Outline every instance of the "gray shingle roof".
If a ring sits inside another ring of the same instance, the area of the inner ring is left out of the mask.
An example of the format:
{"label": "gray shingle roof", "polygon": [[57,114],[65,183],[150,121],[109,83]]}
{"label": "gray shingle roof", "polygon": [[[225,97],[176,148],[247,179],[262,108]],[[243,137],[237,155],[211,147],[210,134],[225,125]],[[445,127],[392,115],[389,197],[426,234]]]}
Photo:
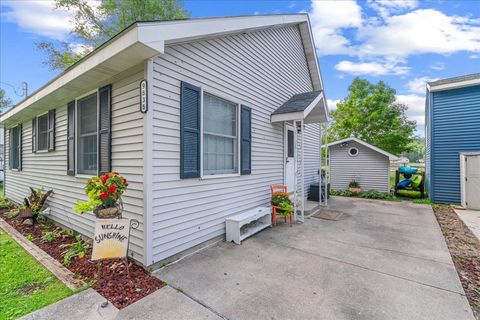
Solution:
{"label": "gray shingle roof", "polygon": [[480,79],[480,73],[473,73],[475,74],[466,75],[455,77],[444,79],[439,80],[430,82],[428,82],[430,86],[434,86],[451,83],[476,79]]}
{"label": "gray shingle roof", "polygon": [[271,114],[281,114],[295,112],[299,112],[303,111],[320,95],[322,91],[312,91],[308,92],[294,95],[292,97],[276,110]]}

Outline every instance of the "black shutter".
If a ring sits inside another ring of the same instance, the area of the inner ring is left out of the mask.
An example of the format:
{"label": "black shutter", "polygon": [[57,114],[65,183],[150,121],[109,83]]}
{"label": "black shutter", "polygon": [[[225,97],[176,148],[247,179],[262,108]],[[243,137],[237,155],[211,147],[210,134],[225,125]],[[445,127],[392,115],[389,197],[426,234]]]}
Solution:
{"label": "black shutter", "polygon": [[18,144],[18,171],[21,171],[22,169],[22,149],[23,151],[22,144],[22,134],[23,136],[22,124],[19,124],[17,128],[18,128],[19,143]]}
{"label": "black shutter", "polygon": [[55,150],[55,109],[48,111],[48,150],[51,151]]}
{"label": "black shutter", "polygon": [[241,108],[241,173],[242,175],[251,173],[251,150],[252,146],[251,131],[251,108],[242,105]]}
{"label": "black shutter", "polygon": [[200,88],[181,81],[180,109],[181,107],[180,116],[180,179],[200,177],[200,124],[201,114],[200,105],[201,93]]}
{"label": "black shutter", "polygon": [[71,176],[75,176],[75,101],[70,101],[67,106],[67,174]]}
{"label": "black shutter", "polygon": [[12,169],[13,167],[12,163],[13,161],[13,138],[12,133],[13,135],[13,130],[11,127],[9,130],[9,169]]}
{"label": "black shutter", "polygon": [[37,151],[36,142],[36,126],[37,120],[36,122],[36,117],[32,119],[32,153],[35,153]]}
{"label": "black shutter", "polygon": [[109,85],[99,89],[99,124],[98,155],[98,174],[101,175],[111,171],[111,106],[112,102],[111,95],[111,85]]}

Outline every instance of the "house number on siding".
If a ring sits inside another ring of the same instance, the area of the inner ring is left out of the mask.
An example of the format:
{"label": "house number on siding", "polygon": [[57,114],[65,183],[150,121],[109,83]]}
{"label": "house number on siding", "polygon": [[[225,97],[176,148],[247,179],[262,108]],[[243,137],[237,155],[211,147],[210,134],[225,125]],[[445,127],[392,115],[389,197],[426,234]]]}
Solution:
{"label": "house number on siding", "polygon": [[142,80],[140,83],[140,110],[142,113],[146,113],[148,109],[148,106],[147,101],[148,103],[147,96],[147,82],[146,80]]}

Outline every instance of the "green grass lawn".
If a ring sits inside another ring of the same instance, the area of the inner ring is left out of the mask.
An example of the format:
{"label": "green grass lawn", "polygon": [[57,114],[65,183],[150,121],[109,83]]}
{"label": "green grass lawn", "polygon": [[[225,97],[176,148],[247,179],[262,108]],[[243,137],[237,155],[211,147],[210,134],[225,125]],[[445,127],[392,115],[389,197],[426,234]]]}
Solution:
{"label": "green grass lawn", "polygon": [[3,196],[4,194],[4,188],[3,183],[0,183],[0,196]]}
{"label": "green grass lawn", "polygon": [[15,319],[71,295],[74,292],[68,288],[31,256],[0,228],[0,319]]}

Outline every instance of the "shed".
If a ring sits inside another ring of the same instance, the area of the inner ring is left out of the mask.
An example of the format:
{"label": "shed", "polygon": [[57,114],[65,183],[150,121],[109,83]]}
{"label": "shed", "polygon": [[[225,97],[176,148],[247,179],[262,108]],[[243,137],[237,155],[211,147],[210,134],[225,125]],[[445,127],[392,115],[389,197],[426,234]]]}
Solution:
{"label": "shed", "polygon": [[390,192],[390,161],[398,160],[398,157],[357,138],[351,137],[333,142],[328,144],[329,156],[330,180],[331,188],[335,190],[347,190],[352,179],[358,181],[362,190],[370,190],[374,189],[379,191],[386,192]]}
{"label": "shed", "polygon": [[[477,158],[480,153],[480,73],[435,81],[427,84],[426,109],[426,125],[425,129],[426,141],[426,187],[431,201],[435,203],[461,204],[467,207],[480,209],[479,197],[480,191],[479,162]],[[467,194],[475,195],[468,201]]]}

